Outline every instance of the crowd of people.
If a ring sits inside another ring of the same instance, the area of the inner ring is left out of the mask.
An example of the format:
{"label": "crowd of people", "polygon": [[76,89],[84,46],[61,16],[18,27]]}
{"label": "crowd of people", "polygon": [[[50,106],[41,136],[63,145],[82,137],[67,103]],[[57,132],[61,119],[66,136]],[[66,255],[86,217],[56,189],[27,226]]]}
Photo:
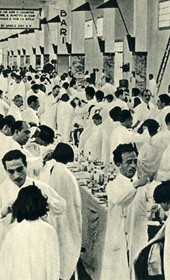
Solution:
{"label": "crowd of people", "polygon": [[[149,86],[142,90],[136,87],[128,90],[128,83],[119,83],[119,87],[115,87],[110,77],[103,71],[101,76],[97,76],[98,69],[94,69],[92,73],[86,70],[83,80],[79,81],[70,69],[60,76],[54,68],[39,70],[23,68],[9,67],[5,68],[1,65],[0,72],[0,213],[0,279],[9,280],[15,279],[55,280],[59,279],[64,280],[77,279],[76,267],[81,253],[83,229],[82,224],[82,206],[79,185],[69,165],[83,157],[87,164],[101,162],[105,173],[112,167],[116,175],[113,180],[108,179],[105,186],[108,202],[106,231],[102,256],[101,276],[100,280],[134,280],[161,279],[170,280],[170,270],[168,264],[170,260],[169,245],[169,223],[168,213],[170,206],[170,158],[168,153],[170,132],[170,96],[168,92],[156,94],[155,84],[150,82],[153,78],[153,74],[149,74]],[[150,248],[147,258],[146,276],[140,276],[141,257],[146,248]],[[153,221],[158,223],[158,228],[161,228],[153,239],[148,235],[148,227]],[[160,258],[160,240],[164,240],[162,247],[164,257]]]}

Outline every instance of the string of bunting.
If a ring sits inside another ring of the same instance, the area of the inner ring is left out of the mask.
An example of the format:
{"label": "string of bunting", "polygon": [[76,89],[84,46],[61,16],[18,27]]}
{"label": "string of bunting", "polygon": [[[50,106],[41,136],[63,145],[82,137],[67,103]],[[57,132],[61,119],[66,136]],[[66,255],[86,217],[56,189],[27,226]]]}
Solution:
{"label": "string of bunting", "polygon": [[[129,32],[126,23],[119,5],[118,4],[117,0],[110,0],[96,7],[96,9],[101,9],[116,8],[118,9],[124,25],[127,35],[127,40],[130,52],[135,52],[135,37],[132,37]],[[82,12],[89,11],[91,14],[94,26],[96,31],[96,36],[97,34],[97,28],[93,12],[89,2],[87,2],[83,4],[72,10],[72,12]],[[9,40],[10,39],[14,39],[19,37],[19,35],[34,33],[36,31],[33,29],[25,29],[19,33],[13,34],[6,38],[0,39],[0,42],[4,42]],[[40,25],[47,25],[49,30],[50,35],[51,37],[50,29],[48,25],[48,24],[61,22],[60,16],[58,15],[48,20],[47,19],[46,17],[40,20]],[[100,51],[103,53],[105,52],[105,40],[97,36]],[[70,43],[66,42],[66,47],[69,54],[71,54],[72,49],[72,45]],[[56,55],[58,50],[58,49],[57,45],[53,44],[52,43],[53,50]],[[44,47],[40,46],[39,46],[41,54],[45,55],[44,54]],[[32,48],[33,52],[33,54],[36,54],[36,48]],[[25,51],[24,49],[23,54],[26,53],[26,49]]]}

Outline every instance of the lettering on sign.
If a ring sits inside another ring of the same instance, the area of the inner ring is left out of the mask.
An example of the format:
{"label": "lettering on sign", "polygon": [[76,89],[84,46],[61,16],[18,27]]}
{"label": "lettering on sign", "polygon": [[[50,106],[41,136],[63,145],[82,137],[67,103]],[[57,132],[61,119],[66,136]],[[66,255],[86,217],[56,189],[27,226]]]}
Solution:
{"label": "lettering on sign", "polygon": [[34,29],[39,29],[40,27],[40,9],[0,9],[0,29],[23,29],[27,28]]}
{"label": "lettering on sign", "polygon": [[64,45],[65,41],[65,35],[66,37],[68,32],[67,28],[67,24],[66,22],[67,12],[65,10],[60,10],[60,19],[61,17],[60,32],[61,40]]}

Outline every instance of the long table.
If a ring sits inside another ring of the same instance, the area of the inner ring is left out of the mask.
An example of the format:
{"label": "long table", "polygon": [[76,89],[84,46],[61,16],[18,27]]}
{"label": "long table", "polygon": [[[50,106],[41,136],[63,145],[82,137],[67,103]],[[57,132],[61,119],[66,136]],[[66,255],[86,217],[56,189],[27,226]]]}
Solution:
{"label": "long table", "polygon": [[81,253],[81,260],[87,272],[91,277],[91,278],[95,280],[99,280],[100,278],[101,267],[102,255],[103,250],[107,215],[106,208],[104,205],[99,204],[99,202],[90,192],[87,187],[81,186],[80,188],[82,200],[82,205],[83,227],[82,247],[86,251]]}
{"label": "long table", "polygon": [[107,214],[107,207],[106,203],[104,204],[100,204],[100,200],[92,194],[91,189],[87,187],[87,182],[89,178],[89,172],[75,172],[74,174],[79,184],[81,194],[82,202],[82,213],[83,225],[82,232],[83,233],[82,240],[82,250],[80,258],[86,270],[87,274],[94,280],[99,280],[100,278],[102,258],[105,234]]}

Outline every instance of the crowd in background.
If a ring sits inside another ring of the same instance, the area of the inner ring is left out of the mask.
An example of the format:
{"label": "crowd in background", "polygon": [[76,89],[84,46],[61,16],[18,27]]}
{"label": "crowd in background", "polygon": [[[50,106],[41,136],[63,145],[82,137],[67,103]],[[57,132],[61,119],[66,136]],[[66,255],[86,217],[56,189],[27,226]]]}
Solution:
{"label": "crowd in background", "polygon": [[[168,90],[158,95],[154,76],[150,74],[146,88],[142,90],[136,87],[131,88],[127,80],[119,80],[119,87],[115,88],[113,81],[103,70],[102,75],[98,75],[98,69],[94,69],[92,73],[86,71],[83,79],[79,80],[70,69],[60,76],[52,65],[41,70],[36,70],[32,68],[1,67],[0,74],[0,202],[1,219],[0,224],[0,279],[47,279],[51,280],[60,278],[64,280],[75,279],[76,266],[81,253],[82,223],[82,211],[80,190],[75,177],[68,166],[70,162],[86,160],[87,165],[98,162],[102,163],[104,172],[107,173],[110,168],[114,169],[115,178],[107,182],[106,189],[108,200],[108,215],[101,273],[101,280],[129,280],[142,279],[135,273],[134,264],[140,252],[148,243],[148,221],[157,221],[161,226],[161,238],[165,236],[164,255],[163,261],[164,273],[157,258],[154,264],[149,266],[147,279],[170,279],[170,272],[167,264],[170,260],[169,249],[169,221],[167,217],[170,206],[170,159],[169,155],[170,119],[170,96]],[[29,278],[23,278],[24,272]]]}

